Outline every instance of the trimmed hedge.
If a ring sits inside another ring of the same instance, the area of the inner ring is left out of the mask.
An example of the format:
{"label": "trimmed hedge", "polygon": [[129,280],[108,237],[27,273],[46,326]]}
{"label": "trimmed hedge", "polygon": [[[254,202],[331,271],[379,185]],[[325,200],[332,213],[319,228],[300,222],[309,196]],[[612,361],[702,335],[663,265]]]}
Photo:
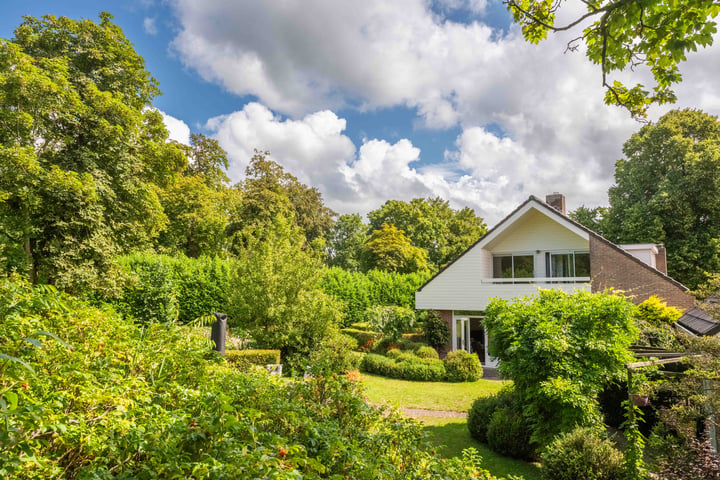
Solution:
{"label": "trimmed hedge", "polygon": [[367,351],[371,349],[375,343],[383,337],[383,334],[379,332],[375,332],[353,328],[345,328],[341,329],[342,333],[352,337],[359,343],[357,348],[361,351]]}
{"label": "trimmed hedge", "polygon": [[444,360],[447,373],[448,381],[453,382],[470,382],[479,380],[482,376],[482,367],[479,359],[476,354],[472,354],[463,350],[459,350],[448,353]]}
{"label": "trimmed hedge", "polygon": [[427,360],[416,357],[413,358],[401,355],[397,360],[381,355],[369,353],[365,356],[361,365],[361,369],[368,373],[373,373],[392,378],[420,381],[441,381],[445,379],[446,374],[443,362],[439,360]]}
{"label": "trimmed hedge", "polygon": [[264,366],[270,364],[279,364],[281,359],[280,350],[226,350],[225,355],[225,359],[239,369],[243,371],[249,370],[251,365]]}
{"label": "trimmed hedge", "polygon": [[321,282],[321,288],[327,293],[335,296],[345,303],[343,327],[364,321],[364,314],[369,307],[394,305],[414,308],[414,295],[416,290],[430,278],[430,273],[418,273],[402,274],[373,270],[366,273],[347,271],[338,267],[328,268]]}
{"label": "trimmed hedge", "polygon": [[137,253],[119,258],[120,263],[130,274],[132,281],[126,285],[118,299],[107,299],[124,317],[132,316],[138,323],[165,323],[177,320],[181,323],[188,323],[199,317],[216,312],[227,312],[228,294],[231,290],[230,281],[231,260],[204,257],[196,259],[180,256],[173,256],[143,253]]}

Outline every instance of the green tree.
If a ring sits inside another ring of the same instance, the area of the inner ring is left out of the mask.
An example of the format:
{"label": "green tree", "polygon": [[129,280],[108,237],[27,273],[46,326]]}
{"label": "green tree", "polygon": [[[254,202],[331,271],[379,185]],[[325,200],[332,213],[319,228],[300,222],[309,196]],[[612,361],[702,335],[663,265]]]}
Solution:
{"label": "green tree", "polygon": [[256,226],[271,225],[277,215],[281,215],[293,221],[301,230],[309,244],[319,243],[324,248],[324,233],[332,226],[335,213],[323,204],[322,196],[316,188],[307,186],[299,182],[297,178],[287,172],[277,163],[268,159],[269,152],[256,151],[246,170],[246,178],[235,187],[242,193],[242,201],[232,216],[228,232],[232,234],[248,228],[261,235],[263,229]]}
{"label": "green tree", "polygon": [[402,273],[421,272],[429,270],[427,259],[427,250],[413,246],[402,230],[400,230],[393,225],[385,224],[380,229],[374,231],[364,246],[364,262],[366,270],[376,269],[385,271]]}
{"label": "green tree", "polygon": [[235,286],[230,298],[229,312],[231,324],[246,330],[261,348],[281,349],[283,362],[300,371],[304,370],[312,352],[320,347],[334,335],[341,320],[339,301],[321,290],[319,284],[322,274],[321,263],[312,252],[303,248],[303,235],[300,229],[279,214],[268,228],[264,225],[262,238],[251,231],[246,231],[242,249],[238,252],[238,258],[231,282]]}
{"label": "green tree", "polygon": [[360,214],[346,214],[339,217],[335,223],[329,230],[327,236],[327,261],[328,265],[342,268],[351,271],[360,271],[362,264],[362,257],[363,247],[368,238],[367,232],[368,228],[363,222]]}
{"label": "green tree", "polygon": [[571,294],[554,290],[541,290],[537,295],[510,301],[496,299],[487,307],[484,322],[488,332],[490,354],[499,360],[499,371],[503,376],[512,380],[523,407],[523,414],[532,431],[532,441],[539,446],[547,445],[557,434],[570,431],[577,425],[584,426],[600,423],[602,419],[597,398],[605,385],[625,379],[626,371],[624,365],[634,359],[629,347],[638,335],[632,316],[635,307],[624,297],[603,293],[578,292]]}
{"label": "green tree", "polygon": [[158,236],[158,245],[160,249],[170,252],[181,252],[190,257],[195,258],[203,255],[210,256],[223,256],[227,245],[226,230],[229,220],[229,212],[233,202],[239,202],[239,191],[220,186],[217,190],[209,186],[203,176],[177,176],[175,181],[160,192],[160,200],[168,220],[167,228]]}
{"label": "green tree", "polygon": [[226,173],[228,166],[227,152],[221,148],[217,140],[209,138],[201,134],[191,134],[190,138],[191,146],[179,145],[184,150],[189,162],[188,166],[184,172],[185,176],[190,176],[201,177],[208,186],[216,190],[225,185],[230,181]]}
{"label": "green tree", "polygon": [[601,207],[589,208],[582,205],[575,210],[569,213],[570,218],[593,231],[603,235],[607,227],[606,226],[607,207]]}
{"label": "green tree", "polygon": [[184,166],[185,157],[177,147],[167,142],[167,133],[158,112],[147,108],[158,91],[156,82],[145,69],[144,62],[107,13],[101,13],[99,23],[46,16],[41,19],[29,17],[16,29],[14,40],[0,40],[0,199],[0,228],[6,268],[25,272],[32,281],[52,282],[66,290],[81,291],[88,287],[104,290],[115,290],[118,271],[113,258],[119,252],[146,247],[164,226],[165,218],[156,193],[156,186],[164,183]]}
{"label": "green tree", "polygon": [[[645,117],[650,104],[674,103],[676,99],[672,86],[682,80],[678,65],[685,60],[688,52],[712,45],[716,27],[714,19],[720,12],[720,4],[715,0],[694,0],[672,1],[652,0],[638,1],[616,0],[598,0],[584,1],[587,11],[562,25],[556,25],[556,14],[564,3],[541,0],[506,0],[507,9],[513,14],[515,22],[521,25],[525,39],[534,44],[546,38],[549,31],[556,32],[585,27],[582,34],[568,43],[568,49],[574,51],[584,44],[586,55],[590,61],[601,66],[602,84],[606,89],[605,102],[626,107],[634,116]],[[634,68],[645,65],[652,73],[655,83],[651,91],[641,84],[627,86],[614,78],[614,74]]]}
{"label": "green tree", "polygon": [[609,191],[610,206],[607,218],[606,237],[617,243],[664,243],[667,249],[668,273],[692,289],[705,281],[707,272],[720,272],[720,123],[717,118],[696,110],[671,111],[654,124],[645,126],[625,143],[623,149],[625,158],[616,163],[615,184]]}
{"label": "green tree", "polygon": [[486,232],[486,226],[481,218],[476,216],[473,210],[466,207],[460,210],[453,210],[447,201],[437,197],[435,198],[417,198],[407,202],[395,200],[388,201],[380,208],[369,213],[370,225],[370,230],[380,230],[384,223],[395,226],[399,229],[403,230],[414,246],[424,249],[428,252],[428,260],[437,267],[441,267],[451,261],[463,252]]}

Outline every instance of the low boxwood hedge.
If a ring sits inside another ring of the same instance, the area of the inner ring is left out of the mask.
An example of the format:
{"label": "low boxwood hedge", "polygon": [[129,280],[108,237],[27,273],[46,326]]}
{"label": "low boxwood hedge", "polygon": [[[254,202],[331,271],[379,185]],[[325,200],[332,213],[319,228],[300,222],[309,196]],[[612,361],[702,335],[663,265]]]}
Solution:
{"label": "low boxwood hedge", "polygon": [[446,374],[443,362],[439,360],[423,359],[405,354],[395,359],[376,354],[367,354],[364,359],[361,365],[361,369],[368,373],[373,373],[392,378],[420,381],[444,381]]}
{"label": "low boxwood hedge", "polygon": [[245,371],[249,369],[251,365],[263,366],[270,364],[279,364],[281,359],[280,350],[261,350],[226,350],[225,355],[226,360],[242,371]]}

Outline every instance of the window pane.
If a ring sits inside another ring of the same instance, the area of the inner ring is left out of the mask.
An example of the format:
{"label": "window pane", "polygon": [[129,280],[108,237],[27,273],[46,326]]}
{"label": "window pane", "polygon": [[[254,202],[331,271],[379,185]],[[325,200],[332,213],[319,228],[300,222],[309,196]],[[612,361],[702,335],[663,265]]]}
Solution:
{"label": "window pane", "polygon": [[512,256],[497,256],[493,258],[493,278],[512,278]]}
{"label": "window pane", "polygon": [[534,258],[531,254],[526,256],[514,256],[513,260],[514,262],[514,278],[530,278],[534,277]]}
{"label": "window pane", "polygon": [[551,277],[573,277],[573,254],[551,254]]}
{"label": "window pane", "polygon": [[590,262],[589,253],[575,253],[575,277],[590,277]]}

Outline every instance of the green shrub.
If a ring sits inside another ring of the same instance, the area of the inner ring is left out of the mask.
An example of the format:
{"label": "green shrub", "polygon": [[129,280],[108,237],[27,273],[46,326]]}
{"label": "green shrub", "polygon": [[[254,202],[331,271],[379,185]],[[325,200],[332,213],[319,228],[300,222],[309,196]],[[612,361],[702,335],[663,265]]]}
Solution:
{"label": "green shrub", "polygon": [[371,349],[375,343],[383,337],[382,333],[352,328],[343,328],[341,332],[354,338],[357,342],[358,346],[357,348],[361,351],[367,351]]}
{"label": "green shrub", "polygon": [[675,307],[669,306],[657,296],[653,295],[638,305],[635,313],[635,317],[648,323],[655,326],[666,325],[673,325],[682,315],[682,309]]}
{"label": "green shrub", "polygon": [[390,358],[395,359],[399,358],[403,353],[400,349],[394,348],[390,348],[392,349],[388,349],[384,356],[386,356]]}
{"label": "green shrub", "polygon": [[449,382],[470,382],[479,380],[482,376],[482,367],[479,359],[476,354],[472,354],[463,350],[459,350],[448,353],[444,360]]}
{"label": "green shrub", "polygon": [[429,311],[424,315],[423,322],[423,328],[425,339],[429,345],[437,349],[445,347],[450,341],[450,331],[447,325],[440,317],[437,311]]}
{"label": "green shrub", "polygon": [[526,423],[521,409],[511,404],[512,405],[501,406],[494,411],[487,428],[487,444],[494,451],[502,455],[525,460],[533,460],[535,448],[530,443],[530,437],[531,433],[530,429]]}
{"label": "green shrub", "polygon": [[542,470],[543,478],[547,480],[574,480],[578,479],[591,480],[622,480],[624,464],[622,453],[616,449],[609,440],[601,438],[596,430],[589,428],[577,428],[572,431],[558,436],[547,446],[542,454]]}
{"label": "green shrub", "polygon": [[362,321],[364,322],[359,322],[351,324],[349,327],[350,328],[358,330],[367,331],[371,331],[371,327],[369,323],[370,322],[366,322]]}
{"label": "green shrub", "polygon": [[178,321],[179,311],[177,288],[172,269],[167,262],[161,260],[159,256],[143,254],[138,254],[121,258],[120,263],[125,269],[131,273],[131,279],[122,292],[120,298],[111,300],[115,307],[124,317],[132,317],[135,321],[143,324],[156,323],[168,323]]}
{"label": "green shrub", "polygon": [[371,353],[366,355],[362,362],[361,369],[368,373],[373,373],[391,378],[420,381],[444,381],[446,373],[443,362],[439,360],[422,360],[414,356],[408,356],[404,361],[397,361],[385,356]]}
{"label": "green shrub", "polygon": [[481,397],[475,400],[468,414],[467,425],[471,436],[482,443],[487,443],[487,432],[490,421],[495,411],[500,407],[513,405],[516,401],[513,384],[509,384],[502,388],[497,394],[489,396]]}
{"label": "green shrub", "polygon": [[365,315],[366,321],[371,325],[372,329],[381,332],[395,341],[399,340],[405,332],[409,330],[414,325],[415,319],[415,315],[413,310],[407,307],[397,306],[384,306],[376,305],[367,309]]}
{"label": "green shrub", "polygon": [[427,346],[422,346],[415,349],[415,355],[421,358],[428,359],[439,359],[438,353],[433,347]]}
{"label": "green shrub", "polygon": [[323,375],[335,373],[345,373],[352,370],[356,370],[359,366],[359,362],[362,358],[354,354],[360,353],[354,351],[357,347],[357,341],[353,338],[341,333],[337,333],[327,338],[310,356],[310,372],[314,375]]}
{"label": "green shrub", "polygon": [[411,351],[404,351],[392,349],[387,352],[389,353],[397,351],[401,353],[395,355],[394,359],[395,359],[396,363],[405,362],[417,362],[421,360]]}
{"label": "green shrub", "polygon": [[280,350],[226,350],[225,357],[227,361],[242,371],[248,371],[252,365],[263,366],[270,364],[280,364],[281,357]]}

